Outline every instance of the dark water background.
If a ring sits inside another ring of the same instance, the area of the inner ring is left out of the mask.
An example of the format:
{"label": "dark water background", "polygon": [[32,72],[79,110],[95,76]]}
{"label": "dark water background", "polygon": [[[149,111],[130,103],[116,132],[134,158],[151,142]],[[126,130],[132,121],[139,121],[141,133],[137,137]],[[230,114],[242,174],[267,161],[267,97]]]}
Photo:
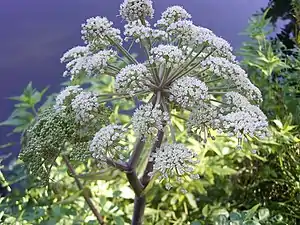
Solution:
{"label": "dark water background", "polygon": [[[34,87],[41,89],[48,85],[52,86],[49,92],[61,90],[59,84],[64,80],[61,75],[64,70],[64,66],[60,64],[59,60],[62,54],[68,49],[74,46],[83,44],[80,38],[80,25],[84,22],[86,18],[99,15],[107,17],[114,22],[116,27],[121,28],[121,18],[116,16],[118,12],[119,5],[123,0],[0,0],[0,121],[5,120],[10,114],[13,108],[13,103],[4,97],[19,95],[28,82],[33,81]],[[229,41],[236,50],[242,43],[246,38],[238,34],[245,29],[247,25],[248,18],[254,13],[267,5],[268,0],[154,0],[155,14],[156,20],[165,8],[172,5],[182,5],[193,17],[194,23],[211,29],[218,35],[223,37]],[[7,139],[6,134],[11,129],[0,127],[0,145],[12,141],[18,141],[17,137]],[[14,147],[5,151],[10,151],[17,152],[19,147]]]}

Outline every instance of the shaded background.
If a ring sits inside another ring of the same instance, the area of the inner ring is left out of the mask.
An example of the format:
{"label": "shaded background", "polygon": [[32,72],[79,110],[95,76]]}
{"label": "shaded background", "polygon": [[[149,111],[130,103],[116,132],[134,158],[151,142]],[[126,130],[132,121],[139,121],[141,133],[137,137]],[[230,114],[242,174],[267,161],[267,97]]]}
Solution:
{"label": "shaded background", "polygon": [[[121,0],[25,0],[0,0],[0,7],[0,121],[5,120],[10,114],[13,108],[13,102],[4,98],[10,96],[19,95],[28,82],[33,81],[33,86],[39,89],[41,89],[50,84],[49,92],[61,90],[59,83],[63,81],[62,74],[65,66],[60,64],[59,60],[62,54],[68,49],[74,46],[83,44],[80,37],[80,26],[87,18],[98,15],[105,16],[114,22],[116,27],[121,28],[122,24],[121,18],[116,16],[118,12]],[[236,50],[246,38],[238,34],[246,28],[249,17],[261,8],[267,6],[269,0],[154,0],[155,15],[155,19],[159,18],[160,14],[167,7],[173,5],[182,5],[193,16],[193,20],[195,24],[207,27],[230,42]],[[18,141],[18,137],[12,137],[8,139],[6,135],[11,129],[4,127],[0,127],[0,145],[12,141]],[[18,147],[5,150],[17,152]]]}

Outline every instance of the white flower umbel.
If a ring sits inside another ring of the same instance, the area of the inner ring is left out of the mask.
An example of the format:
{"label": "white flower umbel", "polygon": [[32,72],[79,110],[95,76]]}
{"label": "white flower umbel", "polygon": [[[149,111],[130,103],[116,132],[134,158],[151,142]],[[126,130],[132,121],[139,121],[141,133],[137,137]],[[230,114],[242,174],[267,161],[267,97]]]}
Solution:
{"label": "white flower umbel", "polygon": [[120,14],[124,20],[131,21],[142,19],[144,20],[147,17],[153,18],[154,11],[152,5],[152,1],[150,0],[125,0],[120,6]]}
{"label": "white flower umbel", "polygon": [[82,92],[79,94],[72,100],[71,105],[73,112],[74,110],[75,116],[75,120],[81,125],[87,124],[89,123],[93,123],[97,122],[97,120],[96,115],[101,112],[99,112],[99,107],[100,105],[98,101],[98,97],[97,94],[90,92]]}
{"label": "white flower umbel", "polygon": [[160,180],[167,179],[166,189],[169,189],[173,186],[169,182],[169,178],[176,178],[177,180],[182,182],[182,177],[188,176],[193,179],[200,177],[196,175],[192,175],[194,171],[194,167],[200,162],[197,158],[197,154],[187,148],[182,144],[174,143],[176,144],[164,144],[158,149],[156,149],[156,152],[152,153],[150,159],[153,163],[153,171],[148,175],[153,176],[157,172],[161,173]]}
{"label": "white flower umbel", "polygon": [[249,105],[242,110],[230,113],[226,115],[221,117],[223,122],[224,130],[231,135],[235,134],[239,140],[238,148],[242,148],[241,147],[243,136],[248,135],[251,137],[255,136],[261,138],[265,138],[268,134],[268,125],[267,118],[261,110],[257,106]]}
{"label": "white flower umbel", "polygon": [[238,64],[230,62],[230,61],[226,59],[221,57],[217,57],[209,56],[208,58],[201,62],[201,63],[204,68],[208,68],[209,71],[215,75],[224,79],[228,81],[231,85],[231,89],[235,88],[246,95],[248,99],[253,100],[261,101],[261,94],[259,89],[254,86],[248,78],[247,74]]}
{"label": "white flower umbel", "polygon": [[171,24],[179,21],[182,20],[190,19],[191,17],[191,16],[185,9],[180,6],[171,6],[173,7],[169,7],[163,12],[160,21],[159,19],[155,25],[155,26],[163,28],[165,28],[169,26]]}
{"label": "white flower umbel", "polygon": [[106,166],[106,163],[107,159],[112,159],[116,160],[121,159],[124,152],[128,150],[128,148],[119,143],[126,137],[125,132],[126,134],[127,129],[119,125],[112,124],[100,129],[95,135],[92,141],[91,140],[90,148],[89,148],[91,152],[93,157],[98,161],[98,166],[102,167]]}
{"label": "white flower umbel", "polygon": [[198,104],[202,101],[208,98],[208,89],[204,83],[198,79],[194,77],[185,76],[181,78],[180,78],[173,83],[170,88],[170,101],[174,101],[180,105],[184,108],[189,107],[193,107]]}
{"label": "white flower umbel", "polygon": [[89,49],[88,46],[78,46],[71,48],[71,49],[64,53],[64,54],[61,58],[60,60],[62,62],[60,63],[67,62],[71,61],[77,58],[79,58],[85,56],[89,53]]}
{"label": "white flower umbel", "polygon": [[185,58],[181,49],[180,50],[177,46],[167,45],[160,45],[157,47],[151,48],[149,60],[150,64],[154,64],[159,65],[163,64],[164,65],[168,68],[173,67],[178,67],[184,63]]}
{"label": "white flower umbel", "polygon": [[171,36],[175,39],[178,39],[179,44],[182,45],[187,46],[196,42],[196,38],[198,34],[198,27],[194,25],[192,21],[185,20],[181,20],[183,21],[180,21],[170,24],[166,30],[168,34],[173,35]]}
{"label": "white flower umbel", "polygon": [[226,93],[223,97],[223,102],[226,104],[229,111],[233,112],[244,109],[250,105],[250,103],[247,98],[240,94],[236,92],[231,92],[233,91]]}
{"label": "white flower umbel", "polygon": [[219,130],[222,128],[222,124],[220,119],[222,115],[222,109],[214,105],[202,102],[195,108],[193,110],[190,115],[188,122],[187,121],[188,132],[192,134],[198,141],[202,141],[206,143],[208,138],[216,139],[211,134],[209,129]]}
{"label": "white flower umbel", "polygon": [[147,42],[149,39],[150,38],[154,40],[160,39],[165,40],[167,37],[167,33],[164,31],[159,30],[151,28],[149,23],[147,21],[145,25],[144,26],[140,20],[138,20],[130,22],[124,26],[125,29],[124,34],[126,37],[125,36],[125,41],[127,41],[132,38],[137,43],[144,40],[148,38]]}
{"label": "white flower umbel", "polygon": [[[191,15],[180,6],[173,6],[164,11],[153,29],[148,19],[153,16],[152,0],[125,0],[120,7],[120,16],[126,20],[125,29],[125,40],[133,42],[128,46],[123,46],[119,30],[112,27],[113,23],[103,17],[95,17],[88,19],[86,23],[82,25],[82,37],[87,46],[75,47],[64,54],[61,60],[67,63],[65,75],[79,82],[86,76],[93,76],[93,81],[106,83],[107,75],[113,83],[106,88],[104,93],[98,94],[102,102],[129,101],[134,102],[137,98],[146,102],[134,112],[130,123],[126,125],[138,137],[150,139],[155,144],[152,149],[157,149],[166,140],[172,140],[176,143],[177,126],[173,126],[171,117],[180,113],[180,117],[185,121],[185,115],[190,115],[187,123],[188,135],[196,140],[206,142],[207,138],[212,138],[212,130],[238,136],[239,142],[245,137],[255,136],[264,138],[267,128],[267,121],[265,116],[255,104],[262,99],[260,91],[249,79],[246,71],[241,68],[232,53],[233,49],[227,41],[213,33],[210,29],[198,26],[191,21]],[[93,133],[102,126],[95,126],[99,113],[104,107],[95,95],[82,92],[75,95],[69,108],[78,123],[82,124],[80,134],[93,129]],[[136,41],[146,55],[137,58],[131,53],[135,47]],[[166,149],[176,155],[178,151],[188,152],[183,145],[175,145]],[[140,152],[134,150],[129,162],[135,165]],[[65,104],[63,100],[57,100],[57,108]],[[143,177],[143,186],[148,184],[148,178]],[[126,110],[125,105],[117,103],[121,110]],[[134,146],[141,147],[138,141]]]}
{"label": "white flower umbel", "polygon": [[149,90],[149,88],[147,85],[146,81],[148,81],[151,76],[151,75],[146,66],[142,64],[132,64],[134,65],[129,65],[124,68],[117,74],[115,82],[115,86],[116,90],[118,93],[129,94],[133,96],[136,92]]}
{"label": "white flower umbel", "polygon": [[120,36],[120,30],[112,27],[113,23],[110,21],[105,17],[101,17],[97,16],[98,17],[94,17],[87,19],[85,24],[82,24],[82,32],[81,30],[82,38],[86,44],[89,44],[92,48],[97,50],[109,47],[114,43],[111,42],[119,43],[117,44],[122,44],[122,39]]}
{"label": "white flower umbel", "polygon": [[73,60],[66,64],[66,71],[64,72],[64,76],[70,76],[72,80],[73,79],[83,73],[84,73],[88,76],[95,76],[104,73],[109,61],[113,60],[116,56],[118,54],[114,51],[112,50],[103,50],[93,54],[89,55],[80,57]]}
{"label": "white flower umbel", "polygon": [[83,91],[83,89],[78,86],[80,85],[75,85],[77,86],[69,86],[62,90],[58,95],[55,100],[54,109],[57,112],[64,112],[70,104],[73,98],[77,95]]}
{"label": "white flower umbel", "polygon": [[163,112],[157,105],[153,107],[152,103],[148,103],[139,107],[134,113],[132,119],[133,130],[134,130],[136,134],[141,135],[147,135],[145,134],[151,135],[155,134],[158,130],[162,130],[164,126],[169,120],[169,115],[167,112]]}

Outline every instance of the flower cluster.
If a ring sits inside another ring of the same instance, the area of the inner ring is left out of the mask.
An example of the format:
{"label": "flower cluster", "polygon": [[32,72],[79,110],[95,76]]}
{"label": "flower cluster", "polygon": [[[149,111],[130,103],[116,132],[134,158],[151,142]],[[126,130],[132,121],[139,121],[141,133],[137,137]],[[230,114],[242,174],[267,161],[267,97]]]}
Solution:
{"label": "flower cluster", "polygon": [[198,135],[194,137],[196,137],[198,141],[202,141],[205,143],[207,142],[207,138],[211,138],[213,139],[216,137],[211,136],[209,129],[220,130],[222,127],[222,122],[220,118],[222,114],[222,112],[220,108],[214,105],[205,103],[206,102],[201,102],[198,107],[194,108],[190,115],[189,119],[187,123],[188,131],[192,134],[196,134]]}
{"label": "flower cluster", "polygon": [[[178,182],[182,183],[181,177],[188,176],[193,179],[199,178],[199,175],[192,174],[194,171],[194,167],[200,162],[197,158],[197,154],[187,148],[182,144],[174,143],[176,144],[164,144],[151,155],[151,161],[153,161],[153,171],[148,175],[153,176],[158,171],[161,175],[160,179],[168,179],[176,177]],[[173,186],[169,183],[167,183],[166,186],[167,189],[169,189]]]}
{"label": "flower cluster", "polygon": [[153,40],[162,39],[160,40],[165,40],[167,37],[167,33],[164,31],[156,29],[153,29],[151,28],[149,23],[147,22],[144,26],[141,21],[137,20],[130,22],[124,26],[125,29],[124,33],[125,37],[125,41],[127,41],[131,38],[133,38],[137,44],[138,43],[146,39],[151,40],[148,38],[151,38]]}
{"label": "flower cluster", "polygon": [[170,90],[170,101],[174,101],[180,105],[184,108],[188,107],[192,107],[204,100],[208,98],[208,89],[204,83],[198,79],[194,77],[185,76],[177,80],[171,85]]}
{"label": "flower cluster", "polygon": [[78,57],[72,60],[66,64],[66,70],[63,75],[66,76],[71,76],[71,79],[73,79],[77,76],[78,76],[82,73],[86,74],[88,76],[94,76],[99,74],[103,74],[108,65],[109,61],[113,60],[116,56],[117,54],[115,51],[111,50],[103,50],[94,54],[82,56],[83,57]]}
{"label": "flower cluster", "polygon": [[174,23],[180,20],[190,19],[191,17],[191,16],[185,9],[180,6],[171,6],[173,7],[169,7],[163,12],[160,21],[159,19],[155,25],[155,26],[165,28],[163,27],[167,27],[173,23]]}
{"label": "flower cluster", "polygon": [[[267,118],[256,104],[262,100],[261,91],[251,83],[246,72],[238,64],[229,43],[209,29],[196,25],[191,20],[191,15],[179,5],[167,8],[152,28],[148,19],[153,17],[154,12],[151,0],[125,0],[120,7],[120,15],[126,21],[124,35],[126,41],[133,40],[129,48],[122,46],[122,38],[119,30],[112,27],[113,23],[103,17],[94,17],[89,19],[82,26],[82,37],[85,42],[86,46],[77,46],[64,54],[60,61],[67,63],[65,75],[75,80],[84,76],[95,76],[101,83],[105,73],[115,83],[105,90],[115,87],[113,93],[104,93],[100,98],[109,97],[103,101],[109,102],[122,99],[143,101],[142,105],[136,109],[126,127],[134,132],[137,140],[143,137],[153,139],[154,144],[151,158],[153,165],[153,171],[149,171],[151,176],[160,171],[162,179],[168,179],[176,175],[180,181],[182,176],[190,175],[193,167],[197,162],[195,153],[188,149],[182,144],[176,142],[177,127],[172,125],[172,116],[183,112],[180,116],[186,123],[189,136],[199,141],[207,142],[208,138],[215,139],[212,135],[212,130],[231,135],[237,135],[240,146],[244,137],[256,136],[261,138],[267,135]],[[86,92],[78,87],[71,87],[60,94],[57,98],[55,108],[57,112],[66,111],[74,116],[76,124],[89,130],[91,124],[98,124],[97,117],[102,114],[97,94]],[[118,156],[126,149],[123,145],[127,130],[121,125],[109,125],[102,128],[103,122],[101,127],[93,128],[94,136],[90,146],[93,157],[104,166],[107,159],[120,160]],[[134,57],[131,53],[131,48],[135,43],[139,44],[145,52],[145,57]],[[85,138],[84,146],[89,142]],[[174,144],[167,144],[171,139]]]}
{"label": "flower cluster", "polygon": [[29,127],[22,138],[22,150],[19,155],[20,159],[24,162],[27,168],[33,176],[34,179],[38,179],[38,182],[43,185],[48,183],[50,174],[50,170],[55,161],[58,156],[64,149],[65,143],[75,141],[76,139],[77,126],[70,117],[62,117],[60,113],[55,112],[52,108],[46,108],[39,116]]}
{"label": "flower cluster", "polygon": [[68,62],[73,60],[84,56],[88,54],[90,50],[89,50],[88,46],[77,46],[75,47],[74,47],[66,52],[64,54],[61,58],[60,60],[63,64],[63,62]]}
{"label": "flower cluster", "polygon": [[149,90],[149,86],[148,88],[146,81],[151,77],[151,75],[146,66],[142,64],[132,64],[134,65],[129,65],[125,67],[117,74],[115,82],[115,86],[117,93],[130,94],[132,97],[136,92]]}
{"label": "flower cluster", "polygon": [[224,80],[228,80],[228,83],[234,84],[230,87],[233,88],[237,88],[241,93],[246,94],[247,94],[247,96],[250,100],[254,100],[261,101],[261,94],[259,89],[254,86],[248,78],[247,74],[246,73],[240,66],[235,63],[233,63],[226,59],[227,58],[209,56],[209,57],[201,62],[202,66],[206,68],[216,76],[223,78]]}
{"label": "flower cluster", "polygon": [[152,135],[150,134],[155,134],[157,130],[162,130],[165,125],[169,120],[169,115],[168,113],[161,110],[158,105],[153,106],[152,103],[151,103],[140,106],[136,111],[135,111],[132,118],[133,129],[137,134],[146,135],[144,134]]}
{"label": "flower cluster", "polygon": [[85,44],[89,44],[91,46],[96,49],[102,49],[107,47],[113,44],[114,43],[122,44],[122,39],[120,36],[120,30],[112,27],[113,23],[106,18],[97,16],[98,17],[94,17],[87,19],[85,24],[82,24],[82,28],[81,35],[82,33],[82,38],[85,42]]}
{"label": "flower cluster", "polygon": [[83,89],[78,86],[80,85],[75,85],[77,86],[69,86],[67,87],[58,94],[55,101],[54,108],[56,112],[60,112],[65,113],[66,110],[68,105],[70,105],[71,102],[74,97],[83,91]]}
{"label": "flower cluster", "polygon": [[162,64],[166,66],[167,68],[174,67],[178,67],[184,63],[185,58],[181,49],[180,50],[177,46],[167,45],[160,45],[157,47],[151,48],[149,60],[150,64],[154,64],[154,63],[158,65]]}
{"label": "flower cluster", "polygon": [[123,152],[128,150],[126,147],[121,145],[120,141],[125,138],[125,134],[127,130],[127,129],[119,125],[113,124],[112,124],[100,129],[95,135],[91,143],[89,148],[91,152],[93,157],[98,161],[100,167],[101,166],[105,166],[107,161],[107,159],[118,159],[122,156]]}
{"label": "flower cluster", "polygon": [[98,98],[97,94],[90,92],[83,92],[79,94],[71,101],[71,106],[75,114],[75,121],[82,125],[84,124],[97,122],[96,118],[94,116],[101,112],[99,112],[100,107],[99,109],[100,104],[98,102]]}
{"label": "flower cluster", "polygon": [[147,17],[153,18],[154,11],[152,5],[152,1],[150,0],[125,0],[120,6],[120,14],[122,17],[124,19],[128,21],[133,21],[141,19],[145,19]]}

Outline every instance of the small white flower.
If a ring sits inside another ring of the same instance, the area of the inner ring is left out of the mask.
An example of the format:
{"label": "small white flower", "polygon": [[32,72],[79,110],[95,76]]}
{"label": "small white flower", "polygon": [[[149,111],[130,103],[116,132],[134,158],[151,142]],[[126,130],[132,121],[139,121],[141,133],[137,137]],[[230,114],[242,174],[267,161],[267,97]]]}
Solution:
{"label": "small white flower", "polygon": [[157,106],[153,107],[152,103],[148,103],[139,107],[134,113],[132,119],[133,130],[134,130],[136,134],[155,134],[157,130],[163,130],[165,124],[169,121],[169,117],[168,113],[164,112]]}
{"label": "small white flower", "polygon": [[72,109],[75,114],[75,121],[79,123],[80,125],[84,125],[84,124],[97,122],[97,119],[94,117],[99,113],[99,108],[100,104],[98,102],[98,98],[97,94],[90,92],[81,92],[72,100],[71,105]]}
{"label": "small white flower", "polygon": [[69,86],[64,89],[60,92],[56,98],[54,106],[55,111],[58,112],[64,112],[69,105],[70,105],[71,101],[76,95],[80,94],[80,93],[84,90],[78,86],[80,85],[75,85],[77,86]]}
{"label": "small white flower", "polygon": [[228,131],[227,132],[236,134],[239,140],[242,140],[242,136],[244,135],[248,135],[251,137],[255,136],[261,138],[268,136],[268,125],[267,118],[261,110],[256,106],[252,105],[248,105],[248,106],[239,111],[233,112],[221,117],[221,119],[223,122],[224,130]]}
{"label": "small white flower", "polygon": [[[222,110],[218,107],[214,105],[202,102],[194,108],[190,115],[188,122],[187,121],[188,130],[192,130],[194,128],[199,129],[203,129],[204,133],[204,129],[207,128],[216,129],[220,129],[221,127],[221,123],[220,118],[222,115]],[[206,139],[206,138],[207,137],[203,138]]]}
{"label": "small white flower", "polygon": [[[193,179],[199,176],[193,175],[195,165],[199,163],[198,157],[196,153],[192,151],[187,148],[182,144],[175,143],[177,144],[164,144],[158,149],[156,149],[156,152],[152,153],[149,160],[153,161],[153,172],[149,172],[149,176],[153,176],[158,171],[161,175],[160,180],[165,179],[169,180],[171,178],[180,178],[176,180],[180,183],[182,183],[181,177],[188,176]],[[166,186],[167,189],[169,189],[173,186],[169,183],[167,183]]]}
{"label": "small white flower", "polygon": [[73,79],[81,73],[85,73],[88,76],[95,76],[104,73],[109,61],[115,58],[117,54],[115,51],[111,50],[103,50],[91,55],[88,55],[73,59],[73,60],[66,64],[66,71],[64,72],[64,76],[71,76],[71,79]]}
{"label": "small white flower", "polygon": [[160,21],[159,19],[155,25],[155,26],[162,27],[167,27],[171,24],[179,21],[182,20],[190,19],[191,17],[191,16],[185,9],[180,6],[171,6],[173,7],[169,7],[162,13]]}
{"label": "small white flower", "polygon": [[174,101],[183,107],[193,107],[200,103],[202,101],[208,98],[208,89],[204,83],[198,79],[194,77],[185,76],[181,78],[180,78],[173,83],[172,84],[170,88],[170,98],[169,96],[170,101]]}
{"label": "small white flower", "polygon": [[71,48],[71,49],[64,53],[64,54],[61,58],[61,60],[60,58],[61,63],[66,62],[68,62],[77,58],[83,57],[84,56],[88,54],[89,52],[89,47],[87,46],[78,46]]}
{"label": "small white flower", "polygon": [[127,41],[131,38],[135,39],[135,42],[138,43],[141,41],[142,41],[147,38],[158,39],[166,39],[167,35],[168,34],[164,31],[153,29],[151,28],[149,23],[146,20],[146,25],[143,25],[140,20],[136,20],[131,22],[130,22],[123,27],[125,28],[124,35],[126,36],[125,40]]}
{"label": "small white flower", "polygon": [[150,64],[155,64],[159,65],[163,64],[168,68],[172,67],[173,68],[178,67],[184,63],[185,62],[185,58],[181,49],[180,50],[177,46],[169,45],[160,45],[157,47],[151,48],[149,60]]}
{"label": "small white flower", "polygon": [[187,46],[195,44],[196,40],[194,39],[197,37],[198,33],[198,27],[194,25],[192,21],[184,20],[172,23],[166,30],[167,33],[171,35],[174,39],[177,39],[181,41],[181,45],[187,45]]}
{"label": "small white flower", "polygon": [[94,17],[87,19],[85,24],[82,24],[82,32],[81,30],[82,38],[86,44],[90,44],[89,45],[97,50],[105,48],[111,45],[110,39],[115,42],[119,44],[122,44],[122,39],[120,36],[120,30],[112,27],[113,23],[110,21],[105,17],[101,17],[97,16],[98,17]]}
{"label": "small white flower", "polygon": [[201,64],[204,68],[208,68],[210,72],[211,72],[215,75],[221,77],[225,80],[228,80],[228,82],[233,84],[239,91],[246,95],[248,99],[252,100],[256,100],[260,101],[261,99],[261,94],[258,88],[255,87],[248,78],[247,74],[238,64],[230,62],[230,61],[224,58],[218,57],[210,56],[205,59],[205,60],[201,62]]}
{"label": "small white flower", "polygon": [[124,0],[124,1],[120,6],[120,14],[124,20],[131,21],[142,19],[144,19],[147,17],[153,18],[154,11],[152,5],[152,1],[150,0]]}
{"label": "small white flower", "polygon": [[124,68],[117,74],[115,82],[115,87],[117,92],[120,93],[134,95],[136,92],[149,90],[149,87],[145,84],[147,84],[147,81],[151,75],[146,66],[142,64],[136,64],[132,65],[129,65]]}
{"label": "small white flower", "polygon": [[128,150],[128,148],[121,145],[120,141],[125,138],[125,134],[127,130],[127,129],[119,125],[112,124],[100,129],[95,135],[92,141],[91,140],[90,148],[89,148],[91,152],[93,157],[97,160],[98,160],[99,166],[103,167],[106,166],[106,161],[108,158],[111,159],[119,159],[123,153],[123,152]]}
{"label": "small white flower", "polygon": [[225,108],[227,108],[232,112],[234,112],[245,108],[249,106],[250,104],[250,103],[247,98],[240,94],[236,92],[234,92],[230,91],[232,92],[227,92],[223,97],[223,102],[229,106]]}
{"label": "small white flower", "polygon": [[224,57],[231,61],[235,61],[236,57],[232,54],[232,50],[233,50],[230,44],[224,39],[215,35],[212,31],[206,28],[200,27],[198,27],[197,36],[196,34],[195,40],[195,44],[201,44],[205,42],[209,43],[209,47],[205,50],[209,53],[213,51],[214,51],[213,55],[216,56]]}

